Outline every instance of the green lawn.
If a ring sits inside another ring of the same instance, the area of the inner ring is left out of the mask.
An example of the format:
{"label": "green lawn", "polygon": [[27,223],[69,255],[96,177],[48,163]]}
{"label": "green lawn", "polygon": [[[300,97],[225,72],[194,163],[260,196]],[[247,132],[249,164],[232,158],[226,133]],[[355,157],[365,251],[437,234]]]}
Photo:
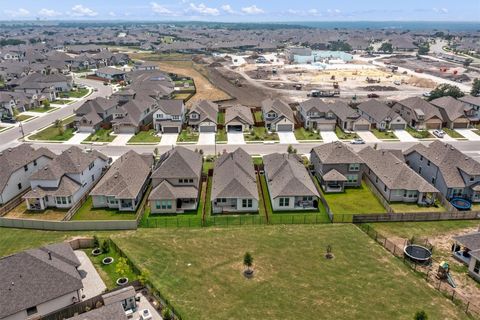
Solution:
{"label": "green lawn", "polygon": [[77,90],[73,90],[68,92],[62,92],[59,94],[60,98],[81,98],[88,94],[89,90],[86,88],[78,88]]}
{"label": "green lawn", "polygon": [[99,129],[94,133],[87,137],[84,141],[85,142],[112,142],[116,137],[116,135],[112,135],[113,130],[111,129],[105,130],[107,129]]}
{"label": "green lawn", "polygon": [[391,131],[379,131],[378,129],[374,129],[370,131],[379,139],[398,139],[395,134]]}
{"label": "green lawn", "polygon": [[[425,310],[431,319],[467,319],[466,315],[449,300],[429,286],[398,259],[393,257],[356,227],[351,225],[305,225],[297,226],[248,227],[238,228],[179,229],[174,232],[168,229],[141,229],[134,233],[126,233],[112,238],[138,267],[147,271],[153,283],[185,319],[345,319],[412,319],[417,310]],[[243,274],[242,257],[247,250],[253,254],[255,275],[252,279],[246,279]],[[328,260],[323,257],[329,244],[333,249],[334,259]]]}
{"label": "green lawn", "polygon": [[[61,141],[67,141],[74,136],[74,129],[72,128],[63,129],[53,125],[48,127],[29,137],[30,139],[35,140]],[[70,117],[70,118],[63,120],[62,123],[64,125],[72,122],[74,117]]]}
{"label": "green lawn", "polygon": [[315,132],[311,130],[306,130],[304,127],[297,129],[294,132],[295,136],[297,140],[319,140],[321,139],[321,135],[319,132]]}
{"label": "green lawn", "polygon": [[33,118],[33,116],[22,114],[19,115],[14,118],[18,121],[26,121],[32,118]]}
{"label": "green lawn", "polygon": [[335,128],[335,132],[339,139],[342,140],[348,140],[357,139],[358,137],[358,135],[354,132],[347,133],[340,128],[341,127],[336,126]]}
{"label": "green lawn", "polygon": [[217,123],[220,124],[224,124],[225,114],[224,112],[218,112],[217,117]]}
{"label": "green lawn", "polygon": [[436,207],[434,206],[425,207],[427,206],[421,206],[415,203],[389,203],[390,207],[392,208],[394,212],[405,213],[426,212],[445,212],[445,208],[439,204]]}
{"label": "green lawn", "polygon": [[208,177],[207,186],[205,206],[205,216],[207,217],[211,216],[212,212],[212,208],[211,195],[212,189],[213,177]]}
{"label": "green lawn", "polygon": [[49,112],[55,109],[59,109],[58,108],[49,106],[48,107],[42,106],[34,108],[33,108],[29,110],[28,111],[40,113],[44,113]]}
{"label": "green lawn", "polygon": [[407,132],[415,138],[420,139],[433,138],[433,136],[429,131],[425,130],[416,130],[408,126],[407,125],[406,130]]}
{"label": "green lawn", "polygon": [[265,127],[253,127],[253,129],[245,134],[245,141],[278,141],[279,139],[277,134],[275,133],[268,133]]}
{"label": "green lawn", "polygon": [[254,115],[255,122],[262,122],[263,120],[263,113],[260,111],[256,111],[255,110]]}
{"label": "green lawn", "polygon": [[73,102],[73,100],[67,99],[58,99],[52,102],[54,104],[62,105],[69,104]]}
{"label": "green lawn", "polygon": [[226,129],[218,129],[216,135],[216,141],[219,142],[226,142],[228,140],[226,131],[224,130]]}
{"label": "green lawn", "polygon": [[465,139],[465,137],[456,131],[448,128],[443,128],[442,130],[452,138],[457,139]]}
{"label": "green lawn", "polygon": [[152,129],[148,131],[141,131],[132,137],[128,142],[129,143],[159,143],[161,138],[157,136],[155,130]]}
{"label": "green lawn", "polygon": [[103,208],[93,208],[92,197],[88,197],[87,201],[84,203],[73,217],[72,220],[134,220],[135,218],[136,212],[121,212],[117,210],[113,209]]}
{"label": "green lawn", "polygon": [[187,130],[182,130],[178,137],[177,142],[197,142],[199,138],[199,134],[200,133]]}
{"label": "green lawn", "polygon": [[10,127],[4,127],[0,126],[0,132],[1,132],[7,129],[8,128]]}

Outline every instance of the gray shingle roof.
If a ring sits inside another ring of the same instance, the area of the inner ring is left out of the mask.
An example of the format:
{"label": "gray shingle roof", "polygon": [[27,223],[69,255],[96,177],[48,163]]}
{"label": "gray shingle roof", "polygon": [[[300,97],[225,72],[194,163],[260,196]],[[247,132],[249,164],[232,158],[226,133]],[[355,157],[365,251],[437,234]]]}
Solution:
{"label": "gray shingle roof", "polygon": [[242,105],[234,105],[236,106],[231,106],[226,108],[225,115],[225,124],[228,125],[228,123],[237,118],[244,123],[246,123],[250,125],[254,125],[254,121],[252,113],[250,108]]}
{"label": "gray shingle roof", "polygon": [[314,112],[325,113],[331,111],[333,112],[333,104],[326,103],[323,99],[319,98],[311,98],[309,99],[304,101],[299,104],[301,110],[305,112]]}
{"label": "gray shingle roof", "polygon": [[471,250],[479,250],[480,248],[480,232],[476,232],[474,233],[468,234],[455,237],[453,239],[460,243],[462,245],[466,247]]}
{"label": "gray shingle roof", "polygon": [[167,181],[168,180],[163,180],[160,184],[153,189],[150,194],[148,199],[151,201],[153,200],[168,199],[190,199],[198,197],[199,191],[195,186],[174,186]]}
{"label": "gray shingle roof", "polygon": [[279,99],[267,99],[263,101],[262,102],[262,111],[265,113],[270,112],[268,111],[273,110],[278,116],[279,117],[283,116],[287,119],[293,123],[295,123],[295,120],[293,111],[289,105],[285,102]]}
{"label": "gray shingle roof", "polygon": [[322,179],[325,181],[348,181],[348,180],[345,176],[335,169],[332,169],[330,170],[322,176]]}
{"label": "gray shingle roof", "polygon": [[70,320],[126,320],[128,319],[122,306],[121,303],[116,303],[110,305],[104,306],[76,316],[68,319]]}
{"label": "gray shingle roof", "polygon": [[159,166],[152,175],[152,179],[186,178],[195,178],[200,179],[202,167],[202,162],[203,158],[201,154],[182,147],[178,146],[162,155]]}
{"label": "gray shingle roof", "polygon": [[192,122],[198,123],[207,120],[216,123],[217,123],[218,106],[217,104],[207,100],[202,100],[194,102],[190,109],[190,113],[195,112],[199,114],[199,119],[191,120],[189,121]]}
{"label": "gray shingle roof", "polygon": [[429,102],[438,108],[443,111],[450,121],[454,121],[454,120],[465,116],[465,111],[467,107],[464,103],[453,98],[454,97],[447,96],[438,98]]}
{"label": "gray shingle roof", "polygon": [[361,111],[367,114],[377,122],[381,122],[388,117],[393,119],[395,116],[399,116],[398,114],[385,104],[375,99],[371,99],[360,104],[357,108]]}
{"label": "gray shingle roof", "polygon": [[361,163],[365,162],[348,146],[341,142],[337,141],[335,142],[327,143],[319,146],[312,149],[311,152],[316,154],[322,163],[331,164],[338,164]]}
{"label": "gray shingle roof", "polygon": [[420,110],[424,115],[424,120],[428,120],[434,117],[439,117],[437,118],[442,119],[442,115],[441,115],[439,110],[430,103],[423,99],[419,97],[412,97],[405,99],[397,102],[397,103],[406,107],[412,111],[410,112],[416,112],[418,115],[418,110]]}

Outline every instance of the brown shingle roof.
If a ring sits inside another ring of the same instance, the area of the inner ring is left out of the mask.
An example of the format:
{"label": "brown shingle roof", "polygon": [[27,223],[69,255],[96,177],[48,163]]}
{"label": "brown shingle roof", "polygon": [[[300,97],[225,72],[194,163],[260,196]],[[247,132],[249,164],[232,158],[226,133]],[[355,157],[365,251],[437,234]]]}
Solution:
{"label": "brown shingle roof", "polygon": [[312,149],[311,152],[316,154],[322,163],[337,164],[362,163],[364,162],[350,147],[339,141],[328,143],[319,146]]}

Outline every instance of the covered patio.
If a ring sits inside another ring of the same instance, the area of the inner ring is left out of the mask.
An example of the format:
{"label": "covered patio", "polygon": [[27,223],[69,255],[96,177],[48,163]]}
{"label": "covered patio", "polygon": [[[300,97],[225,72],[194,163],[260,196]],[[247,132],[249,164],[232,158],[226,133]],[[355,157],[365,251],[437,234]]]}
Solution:
{"label": "covered patio", "polygon": [[344,185],[348,180],[345,176],[338,171],[334,169],[332,169],[322,176],[322,187],[325,193],[334,192],[343,192],[344,190]]}

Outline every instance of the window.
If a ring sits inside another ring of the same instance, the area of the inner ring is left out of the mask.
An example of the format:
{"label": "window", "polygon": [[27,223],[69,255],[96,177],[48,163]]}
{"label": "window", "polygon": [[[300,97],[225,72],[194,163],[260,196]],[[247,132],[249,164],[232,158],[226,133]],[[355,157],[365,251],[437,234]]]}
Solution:
{"label": "window", "polygon": [[38,313],[38,311],[36,306],[32,307],[26,309],[27,315],[28,316],[34,315],[34,314]]}
{"label": "window", "polygon": [[432,181],[432,184],[435,184],[435,177],[433,177],[431,181]]}
{"label": "window", "polygon": [[422,172],[422,167],[419,167],[418,172],[420,175]]}
{"label": "window", "polygon": [[217,198],[217,203],[226,203],[227,201],[227,199],[225,198]]}
{"label": "window", "polygon": [[423,161],[423,156],[420,156],[420,161]]}
{"label": "window", "polygon": [[242,199],[242,207],[245,208],[252,208],[253,204],[253,203],[252,199]]}
{"label": "window", "polygon": [[92,182],[96,181],[95,180],[95,179],[94,175],[91,176]]}
{"label": "window", "polygon": [[430,166],[430,160],[427,161],[427,166]]}
{"label": "window", "polygon": [[189,183],[193,183],[193,179],[189,179],[188,181]]}
{"label": "window", "polygon": [[94,163],[93,161],[91,164],[90,162],[89,169],[90,170],[92,170],[93,169],[95,164]]}
{"label": "window", "polygon": [[22,188],[22,184],[21,183],[17,183],[19,184],[17,185],[19,190],[23,189]]}
{"label": "window", "polygon": [[305,201],[312,201],[313,199],[313,197],[311,196],[304,196],[302,200]]}
{"label": "window", "polygon": [[376,183],[378,183],[378,177],[376,177],[375,180]]}
{"label": "window", "polygon": [[469,181],[472,182],[474,181],[474,177],[472,177],[474,176],[470,177]]}
{"label": "window", "polygon": [[33,160],[33,165],[36,166],[37,166],[37,160],[35,160],[37,159]]}
{"label": "window", "polygon": [[156,203],[156,208],[159,209],[165,210],[166,209],[172,209],[172,201],[170,200],[157,200]]}
{"label": "window", "polygon": [[25,165],[24,167],[24,171],[28,171],[28,165]]}
{"label": "window", "polygon": [[348,183],[354,183],[358,182],[358,175],[348,175],[346,176]]}
{"label": "window", "polygon": [[290,198],[280,198],[279,201],[279,206],[282,207],[287,207],[289,206],[289,202]]}
{"label": "window", "polygon": [[384,189],[385,193],[387,190],[387,186],[385,184]]}
{"label": "window", "polygon": [[478,274],[480,273],[480,260],[477,260],[475,263],[473,271]]}
{"label": "window", "polygon": [[351,163],[353,164],[349,164],[349,171],[359,171],[360,168],[360,164],[356,163]]}

